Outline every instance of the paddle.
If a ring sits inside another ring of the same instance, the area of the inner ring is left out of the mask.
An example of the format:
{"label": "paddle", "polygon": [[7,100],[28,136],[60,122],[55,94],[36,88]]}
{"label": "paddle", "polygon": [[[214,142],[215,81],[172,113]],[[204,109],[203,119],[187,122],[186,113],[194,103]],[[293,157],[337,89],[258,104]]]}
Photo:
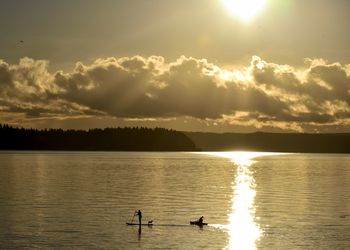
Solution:
{"label": "paddle", "polygon": [[136,209],[135,211],[132,218],[131,223],[132,224],[135,216],[137,212]]}

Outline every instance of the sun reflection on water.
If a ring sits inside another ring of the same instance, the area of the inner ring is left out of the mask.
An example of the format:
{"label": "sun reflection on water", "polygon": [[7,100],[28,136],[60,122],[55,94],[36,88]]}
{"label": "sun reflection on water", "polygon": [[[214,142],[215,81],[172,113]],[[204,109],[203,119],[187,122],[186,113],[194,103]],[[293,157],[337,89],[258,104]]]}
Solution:
{"label": "sun reflection on water", "polygon": [[229,236],[229,244],[227,249],[256,249],[256,243],[261,237],[263,232],[256,220],[254,200],[256,195],[256,186],[251,167],[256,162],[252,159],[262,156],[273,155],[276,153],[250,152],[214,152],[208,154],[216,156],[230,158],[237,167],[236,177],[233,183],[233,189],[232,210],[229,215],[229,224],[227,228]]}
{"label": "sun reflection on water", "polygon": [[256,242],[260,237],[262,232],[259,226],[255,221],[255,214],[254,199],[256,194],[255,183],[251,170],[249,168],[254,162],[249,154],[236,153],[238,154],[232,154],[231,160],[237,165],[237,172],[234,184],[234,194],[232,204],[232,212],[229,217],[230,223],[229,229],[230,241],[229,249],[256,249]]}

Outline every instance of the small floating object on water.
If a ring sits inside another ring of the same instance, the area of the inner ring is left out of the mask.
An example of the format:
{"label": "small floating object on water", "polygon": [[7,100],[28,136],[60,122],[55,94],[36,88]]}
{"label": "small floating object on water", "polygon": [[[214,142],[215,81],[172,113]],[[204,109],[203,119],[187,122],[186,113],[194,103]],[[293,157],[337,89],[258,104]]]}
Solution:
{"label": "small floating object on water", "polygon": [[341,215],[340,218],[343,218],[350,217],[350,215]]}

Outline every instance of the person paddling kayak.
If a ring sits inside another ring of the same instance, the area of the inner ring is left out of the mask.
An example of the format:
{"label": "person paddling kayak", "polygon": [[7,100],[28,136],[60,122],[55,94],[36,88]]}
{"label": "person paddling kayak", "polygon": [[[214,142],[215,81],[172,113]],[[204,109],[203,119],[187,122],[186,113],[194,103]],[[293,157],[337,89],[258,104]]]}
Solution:
{"label": "person paddling kayak", "polygon": [[204,220],[204,216],[201,216],[198,220],[194,221],[190,221],[190,224],[193,225],[197,225],[201,227],[204,226],[208,225],[208,223],[205,223]]}
{"label": "person paddling kayak", "polygon": [[198,222],[197,220],[198,224],[203,224],[203,222],[204,216],[201,216],[198,220]]}

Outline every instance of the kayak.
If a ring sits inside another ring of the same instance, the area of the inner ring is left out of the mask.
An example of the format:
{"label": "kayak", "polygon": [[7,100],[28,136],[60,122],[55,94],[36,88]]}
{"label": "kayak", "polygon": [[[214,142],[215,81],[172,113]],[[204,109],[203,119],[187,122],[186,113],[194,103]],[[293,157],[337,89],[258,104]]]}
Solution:
{"label": "kayak", "polygon": [[[126,223],[126,225],[131,226],[139,226],[139,223]],[[143,226],[153,226],[153,223],[148,223],[146,224],[140,224]]]}
{"label": "kayak", "polygon": [[193,225],[204,226],[209,224],[207,223],[206,223],[195,221],[190,221],[190,224]]}

